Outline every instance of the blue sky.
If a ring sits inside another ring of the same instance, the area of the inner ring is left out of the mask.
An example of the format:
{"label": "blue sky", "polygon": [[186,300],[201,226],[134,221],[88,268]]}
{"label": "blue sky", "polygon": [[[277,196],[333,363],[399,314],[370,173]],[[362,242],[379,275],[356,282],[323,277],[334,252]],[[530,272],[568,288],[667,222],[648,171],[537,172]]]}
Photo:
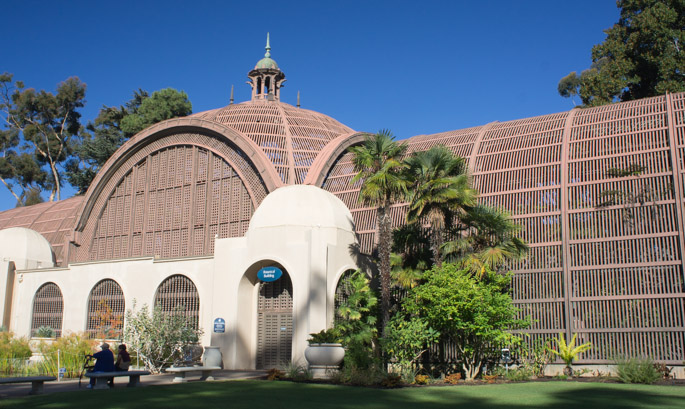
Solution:
{"label": "blue sky", "polygon": [[[102,105],[119,105],[130,99],[134,90],[141,88],[150,91],[171,87],[187,92],[195,113],[228,105],[231,85],[235,85],[236,103],[249,99],[251,89],[245,83],[247,73],[263,55],[266,33],[271,32],[272,55],[288,78],[281,97],[283,101],[295,105],[299,89],[303,108],[322,112],[359,131],[375,131],[388,127],[401,139],[420,134],[427,134],[563,111],[573,108],[572,100],[561,98],[556,91],[558,80],[570,72],[589,68],[591,47],[605,40],[604,31],[618,20],[619,12],[613,0],[539,1],[484,0],[480,1],[371,1],[231,1],[47,1],[11,0],[4,2],[0,37],[4,39],[0,59],[0,72],[8,71],[29,87],[54,91],[58,82],[75,75],[87,84],[87,106],[81,110],[83,122],[93,119]],[[16,203],[4,186],[0,186],[0,210],[12,208]],[[65,198],[74,193],[67,188]]]}

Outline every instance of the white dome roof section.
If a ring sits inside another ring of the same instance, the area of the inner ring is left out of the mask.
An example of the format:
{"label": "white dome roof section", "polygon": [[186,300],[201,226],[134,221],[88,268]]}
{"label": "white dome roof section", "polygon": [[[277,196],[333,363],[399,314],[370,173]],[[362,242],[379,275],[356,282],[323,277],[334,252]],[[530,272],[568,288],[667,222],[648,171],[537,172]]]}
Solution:
{"label": "white dome roof section", "polygon": [[25,269],[50,268],[54,266],[53,257],[53,252],[49,242],[39,233],[31,229],[20,227],[14,227],[0,230],[0,259],[14,262],[17,269],[21,270]]}
{"label": "white dome roof section", "polygon": [[315,186],[307,185],[291,185],[279,188],[268,195],[257,209],[250,222],[249,230],[264,228],[287,226],[335,228],[354,233],[354,224],[352,216],[349,210],[339,198],[329,192]]}

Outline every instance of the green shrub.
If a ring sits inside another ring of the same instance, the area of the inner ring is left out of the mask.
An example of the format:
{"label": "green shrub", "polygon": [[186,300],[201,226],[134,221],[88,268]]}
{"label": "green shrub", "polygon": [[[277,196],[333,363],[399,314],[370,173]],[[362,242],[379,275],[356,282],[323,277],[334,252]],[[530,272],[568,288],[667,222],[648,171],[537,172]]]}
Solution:
{"label": "green shrub", "polygon": [[656,369],[652,360],[648,358],[623,358],[616,361],[616,368],[619,380],[624,383],[629,383],[652,384],[661,378],[661,374]]}
{"label": "green shrub", "polygon": [[28,364],[28,360],[32,354],[27,338],[15,338],[11,332],[0,332],[0,373],[10,375],[27,375],[29,371]]}
{"label": "green shrub", "polygon": [[43,361],[40,361],[41,373],[54,376],[58,376],[59,368],[62,367],[66,369],[65,378],[74,378],[78,377],[83,368],[86,355],[92,354],[99,341],[89,339],[84,333],[71,333],[54,340],[52,343],[48,344],[41,342],[39,349],[43,356]]}
{"label": "green shrub", "polygon": [[416,317],[410,317],[405,314],[399,312],[393,316],[386,328],[386,335],[382,340],[382,345],[384,350],[388,355],[397,359],[397,364],[403,368],[414,368],[421,357],[428,348],[439,341],[440,333],[429,326],[426,320]]}
{"label": "green shrub", "polygon": [[[361,386],[376,386],[381,385],[385,382],[388,375],[379,364],[373,364],[362,367],[358,367],[348,361],[344,363],[342,369],[334,376],[333,381],[337,383],[347,384]],[[400,375],[392,375],[400,379],[398,382],[402,380]]]}
{"label": "green shrub", "polygon": [[527,381],[531,379],[535,375],[534,371],[531,367],[525,366],[520,366],[516,368],[510,368],[507,372],[505,368],[498,368],[501,369],[505,369],[499,374],[508,381]]}
{"label": "green shrub", "polygon": [[285,366],[282,377],[288,379],[295,381],[303,381],[312,379],[312,373],[308,370],[306,366],[300,366],[291,362],[286,365]]}
{"label": "green shrub", "polygon": [[373,364],[373,348],[377,333],[376,323],[376,313],[377,299],[369,285],[369,280],[363,272],[358,270],[349,276],[347,283],[349,287],[349,297],[341,302],[336,312],[337,316],[334,328],[346,349],[345,364],[351,363],[355,368],[364,368]]}
{"label": "green shrub", "polygon": [[[470,381],[481,374],[483,363],[494,360],[500,353],[501,345],[514,346],[522,339],[510,330],[525,327],[527,322],[516,318],[519,311],[514,304],[509,290],[512,275],[503,276],[485,268],[482,276],[478,277],[454,264],[446,263],[425,273],[422,283],[411,290],[402,303],[403,310],[410,316],[420,318],[428,325],[425,327],[438,331],[442,342],[451,342],[458,346],[459,352],[456,358],[466,380]],[[445,362],[445,356],[440,356],[441,363]]]}

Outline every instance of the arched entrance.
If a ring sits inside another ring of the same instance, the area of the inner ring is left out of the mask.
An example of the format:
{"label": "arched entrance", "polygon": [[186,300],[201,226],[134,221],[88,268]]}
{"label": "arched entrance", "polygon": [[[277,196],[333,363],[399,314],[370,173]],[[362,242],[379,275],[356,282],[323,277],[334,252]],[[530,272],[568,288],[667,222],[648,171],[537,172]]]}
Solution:
{"label": "arched entrance", "polygon": [[283,268],[283,275],[280,279],[270,282],[259,282],[257,302],[257,344],[256,369],[268,369],[276,367],[283,367],[291,362],[292,352],[293,322],[293,290],[291,280],[287,272]]}

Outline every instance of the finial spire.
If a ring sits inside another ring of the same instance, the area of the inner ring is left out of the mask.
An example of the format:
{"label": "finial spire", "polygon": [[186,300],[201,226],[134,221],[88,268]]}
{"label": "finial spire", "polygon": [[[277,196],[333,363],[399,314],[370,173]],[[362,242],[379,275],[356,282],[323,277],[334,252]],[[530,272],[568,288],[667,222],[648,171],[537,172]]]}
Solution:
{"label": "finial spire", "polygon": [[267,35],[266,48],[265,46],[266,51],[265,56],[266,58],[270,58],[271,57],[270,50],[271,50],[270,43],[269,34],[267,31]]}
{"label": "finial spire", "polygon": [[297,107],[300,108],[300,92],[298,89],[297,98]]}
{"label": "finial spire", "polygon": [[231,86],[230,102],[231,106],[234,102],[234,85]]}

